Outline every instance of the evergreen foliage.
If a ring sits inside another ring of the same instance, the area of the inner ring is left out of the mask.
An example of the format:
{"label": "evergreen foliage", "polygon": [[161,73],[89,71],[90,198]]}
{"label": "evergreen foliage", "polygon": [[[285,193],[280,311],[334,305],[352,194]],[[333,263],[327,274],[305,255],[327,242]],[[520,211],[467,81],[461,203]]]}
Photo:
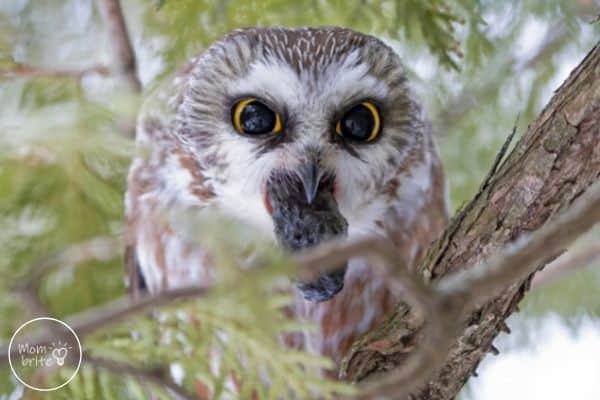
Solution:
{"label": "evergreen foliage", "polygon": [[[107,40],[93,0],[11,0],[0,4],[0,343],[7,342],[18,325],[32,317],[13,288],[43,263],[55,264],[38,288],[41,300],[54,316],[63,318],[125,295],[122,248],[72,261],[60,257],[61,251],[98,236],[118,237],[122,232],[125,178],[134,143],[123,134],[135,117],[140,98],[122,89],[119,80],[96,67],[110,65]],[[592,12],[584,1],[564,0],[493,1],[489,0],[308,0],[220,1],[198,0],[123,0],[123,6],[137,55],[142,81],[148,89],[218,37],[235,28],[259,25],[342,25],[383,37],[400,52],[435,122],[451,188],[453,209],[472,196],[505,137],[509,134],[518,112],[520,129],[533,119],[572,63],[576,63],[599,36],[599,24],[590,24]],[[184,369],[183,385],[192,392],[197,378],[217,394],[228,390],[226,380],[232,375],[243,378],[241,399],[257,392],[261,398],[308,398],[318,393],[326,397],[354,391],[351,386],[323,377],[318,370],[329,365],[327,360],[281,346],[280,335],[300,328],[283,317],[281,311],[292,299],[272,293],[293,270],[284,256],[256,241],[251,231],[203,220],[198,235],[206,235],[220,256],[219,285],[204,298],[168,306],[102,330],[84,340],[84,348],[92,354],[148,368],[158,364]],[[160,387],[137,379],[85,366],[69,386],[43,398],[96,399],[145,399],[151,393],[159,398],[170,398]],[[597,290],[600,277],[595,269],[533,294],[531,313],[547,311],[544,298],[549,294],[567,317],[583,310],[574,305],[583,303],[586,311],[600,317],[598,295],[574,300],[571,294]],[[18,388],[8,369],[0,365],[0,400]],[[259,249],[263,267],[250,272],[241,265],[239,256]],[[216,351],[222,356],[218,371],[211,370],[209,353]],[[534,26],[547,33],[534,40],[528,37]],[[42,398],[39,394],[27,391],[25,398]],[[74,73],[92,68],[91,73]]]}

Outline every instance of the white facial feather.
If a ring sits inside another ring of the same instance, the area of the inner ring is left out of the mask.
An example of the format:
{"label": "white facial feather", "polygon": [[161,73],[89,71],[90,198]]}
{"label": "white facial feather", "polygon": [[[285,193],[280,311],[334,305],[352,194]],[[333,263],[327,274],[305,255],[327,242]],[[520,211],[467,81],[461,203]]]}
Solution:
{"label": "white facial feather", "polygon": [[[151,292],[193,283],[210,284],[214,278],[208,256],[201,247],[186,240],[185,230],[163,216],[174,209],[205,209],[215,206],[225,213],[257,228],[262,236],[275,239],[273,222],[265,204],[265,185],[273,171],[284,169],[294,174],[309,154],[318,154],[320,166],[335,175],[334,195],[341,213],[347,221],[349,238],[379,235],[393,240],[401,255],[412,261],[439,232],[444,221],[443,177],[426,118],[407,85],[404,67],[391,49],[374,37],[338,28],[297,29],[257,28],[237,31],[223,38],[187,64],[179,75],[146,101],[139,119],[137,141],[141,150],[131,166],[126,204],[128,220],[127,244],[134,249],[135,260]],[[325,335],[318,332],[304,334],[301,340],[306,349],[331,356],[338,363],[351,340],[371,328],[396,303],[386,281],[372,272],[365,260],[355,259],[349,262],[344,289],[331,300],[323,303],[309,303],[298,297],[295,306],[296,317],[310,319],[324,328],[335,321],[336,330]],[[239,134],[232,125],[231,108],[242,97],[255,97],[263,100],[284,116],[281,140],[277,142]],[[335,136],[335,124],[349,108],[365,100],[374,101],[381,110],[382,128],[379,138],[370,143],[357,144]]]}
{"label": "white facial feather", "polygon": [[[316,36],[309,29],[293,46],[283,47],[270,34],[262,37],[264,47],[252,48],[243,36],[235,36],[212,47],[205,54],[193,60],[187,79],[175,78],[170,92],[161,95],[168,100],[168,106],[160,108],[175,111],[179,125],[167,124],[174,127],[179,143],[194,155],[206,184],[215,193],[211,203],[230,215],[261,230],[262,236],[274,238],[272,219],[265,206],[265,185],[272,172],[279,169],[296,171],[304,159],[308,149],[317,149],[321,155],[320,165],[336,175],[336,198],[340,211],[348,221],[349,237],[385,234],[379,224],[391,207],[408,221],[419,213],[431,184],[431,164],[427,154],[431,149],[423,146],[425,133],[421,109],[412,102],[412,95],[403,82],[403,69],[397,60],[392,58],[390,49],[380,48],[378,53],[369,48],[350,46],[344,54],[341,50],[346,44],[331,31],[321,49],[315,42]],[[266,100],[293,121],[293,129],[284,129],[287,140],[265,152],[257,153],[259,139],[241,135],[233,128],[228,109],[230,100],[249,96]],[[354,146],[354,154],[332,141],[332,127],[343,110],[366,99],[382,102],[383,114],[381,138],[373,143]],[[202,206],[203,201],[189,190],[196,178],[174,154],[160,155],[151,148],[149,162],[160,166],[153,178],[161,181],[159,191],[165,207],[183,207]],[[138,142],[152,148],[156,139],[148,136],[142,124],[142,129],[138,129]],[[179,127],[186,127],[191,132],[183,136]],[[406,166],[405,160],[411,153],[414,159]],[[393,180],[397,180],[391,192],[387,188]],[[316,54],[311,60],[309,48]],[[205,137],[201,143],[195,143],[199,137]]]}
{"label": "white facial feather", "polygon": [[257,158],[253,151],[254,139],[241,136],[230,126],[222,128],[231,132],[221,145],[227,148],[226,159],[229,166],[223,179],[227,185],[216,185],[220,204],[225,211],[261,228],[266,233],[272,236],[273,228],[272,221],[264,206],[264,185],[273,170],[283,168],[294,171],[301,161],[306,148],[321,148],[325,156],[322,163],[337,174],[340,190],[338,200],[343,213],[349,221],[351,232],[373,233],[373,221],[386,210],[382,201],[374,201],[368,196],[361,196],[363,192],[356,183],[354,179],[369,180],[374,168],[381,167],[383,155],[374,144],[364,155],[364,161],[336,148],[329,142],[331,137],[331,112],[346,106],[351,99],[385,98],[388,94],[387,83],[368,75],[368,67],[358,62],[358,52],[354,51],[339,63],[332,63],[316,77],[308,72],[298,74],[291,66],[271,57],[251,64],[247,75],[240,77],[230,85],[230,96],[234,98],[250,95],[265,99],[287,110],[297,122],[293,143],[284,145]]}

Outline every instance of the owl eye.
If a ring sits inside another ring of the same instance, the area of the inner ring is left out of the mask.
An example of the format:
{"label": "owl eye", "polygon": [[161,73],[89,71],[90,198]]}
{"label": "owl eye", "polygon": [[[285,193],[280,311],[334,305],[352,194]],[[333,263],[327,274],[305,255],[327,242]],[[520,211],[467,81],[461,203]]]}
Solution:
{"label": "owl eye", "polygon": [[248,98],[240,101],[235,104],[232,109],[232,120],[234,127],[239,134],[258,135],[270,133],[277,134],[281,132],[282,128],[280,115],[258,100],[253,98]]}
{"label": "owl eye", "polygon": [[335,129],[337,134],[348,139],[359,142],[369,142],[374,140],[379,135],[381,127],[381,122],[379,110],[372,102],[364,101],[350,109],[337,123]]}

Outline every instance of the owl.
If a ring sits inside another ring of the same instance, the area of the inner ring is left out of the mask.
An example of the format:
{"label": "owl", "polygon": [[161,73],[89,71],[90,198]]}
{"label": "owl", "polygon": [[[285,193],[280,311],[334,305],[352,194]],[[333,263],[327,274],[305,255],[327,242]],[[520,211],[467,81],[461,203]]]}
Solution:
{"label": "owl", "polygon": [[[415,268],[429,244],[441,233],[447,217],[444,173],[433,140],[431,126],[409,86],[406,72],[395,51],[375,37],[342,28],[287,28],[239,29],[218,40],[151,94],[139,113],[136,140],[139,150],[130,167],[126,197],[126,256],[132,290],[160,291],[193,284],[211,285],[218,265],[212,265],[209,250],[190,240],[164,215],[171,209],[195,210],[213,207],[231,218],[253,227],[276,245],[294,253],[336,238],[380,237],[396,246],[401,268]],[[289,317],[313,322],[319,329],[299,335],[287,344],[330,357],[338,366],[354,340],[382,321],[399,300],[388,281],[373,271],[365,259],[353,259],[314,280],[294,283],[295,301]]]}

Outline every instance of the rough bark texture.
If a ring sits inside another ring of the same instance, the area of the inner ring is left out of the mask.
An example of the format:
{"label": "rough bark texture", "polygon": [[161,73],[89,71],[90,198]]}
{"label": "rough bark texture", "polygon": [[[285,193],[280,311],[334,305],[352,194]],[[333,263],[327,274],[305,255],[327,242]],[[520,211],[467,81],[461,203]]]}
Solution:
{"label": "rough bark texture", "polygon": [[[558,90],[535,122],[518,142],[501,166],[495,165],[474,199],[454,218],[441,239],[432,246],[421,269],[426,280],[436,280],[449,273],[482,261],[522,235],[537,229],[570,204],[600,177],[600,48],[598,43]],[[447,399],[454,398],[488,351],[495,351],[491,344],[500,331],[506,331],[505,319],[514,312],[530,285],[531,275],[526,281],[515,283],[501,295],[472,314],[461,337],[457,339],[445,364],[434,379],[420,392],[413,396],[417,399]],[[345,361],[342,376],[354,381],[360,381],[400,366],[419,340],[419,323],[406,304],[400,303],[390,320],[357,342]],[[546,261],[553,259],[558,254],[547,254]]]}

